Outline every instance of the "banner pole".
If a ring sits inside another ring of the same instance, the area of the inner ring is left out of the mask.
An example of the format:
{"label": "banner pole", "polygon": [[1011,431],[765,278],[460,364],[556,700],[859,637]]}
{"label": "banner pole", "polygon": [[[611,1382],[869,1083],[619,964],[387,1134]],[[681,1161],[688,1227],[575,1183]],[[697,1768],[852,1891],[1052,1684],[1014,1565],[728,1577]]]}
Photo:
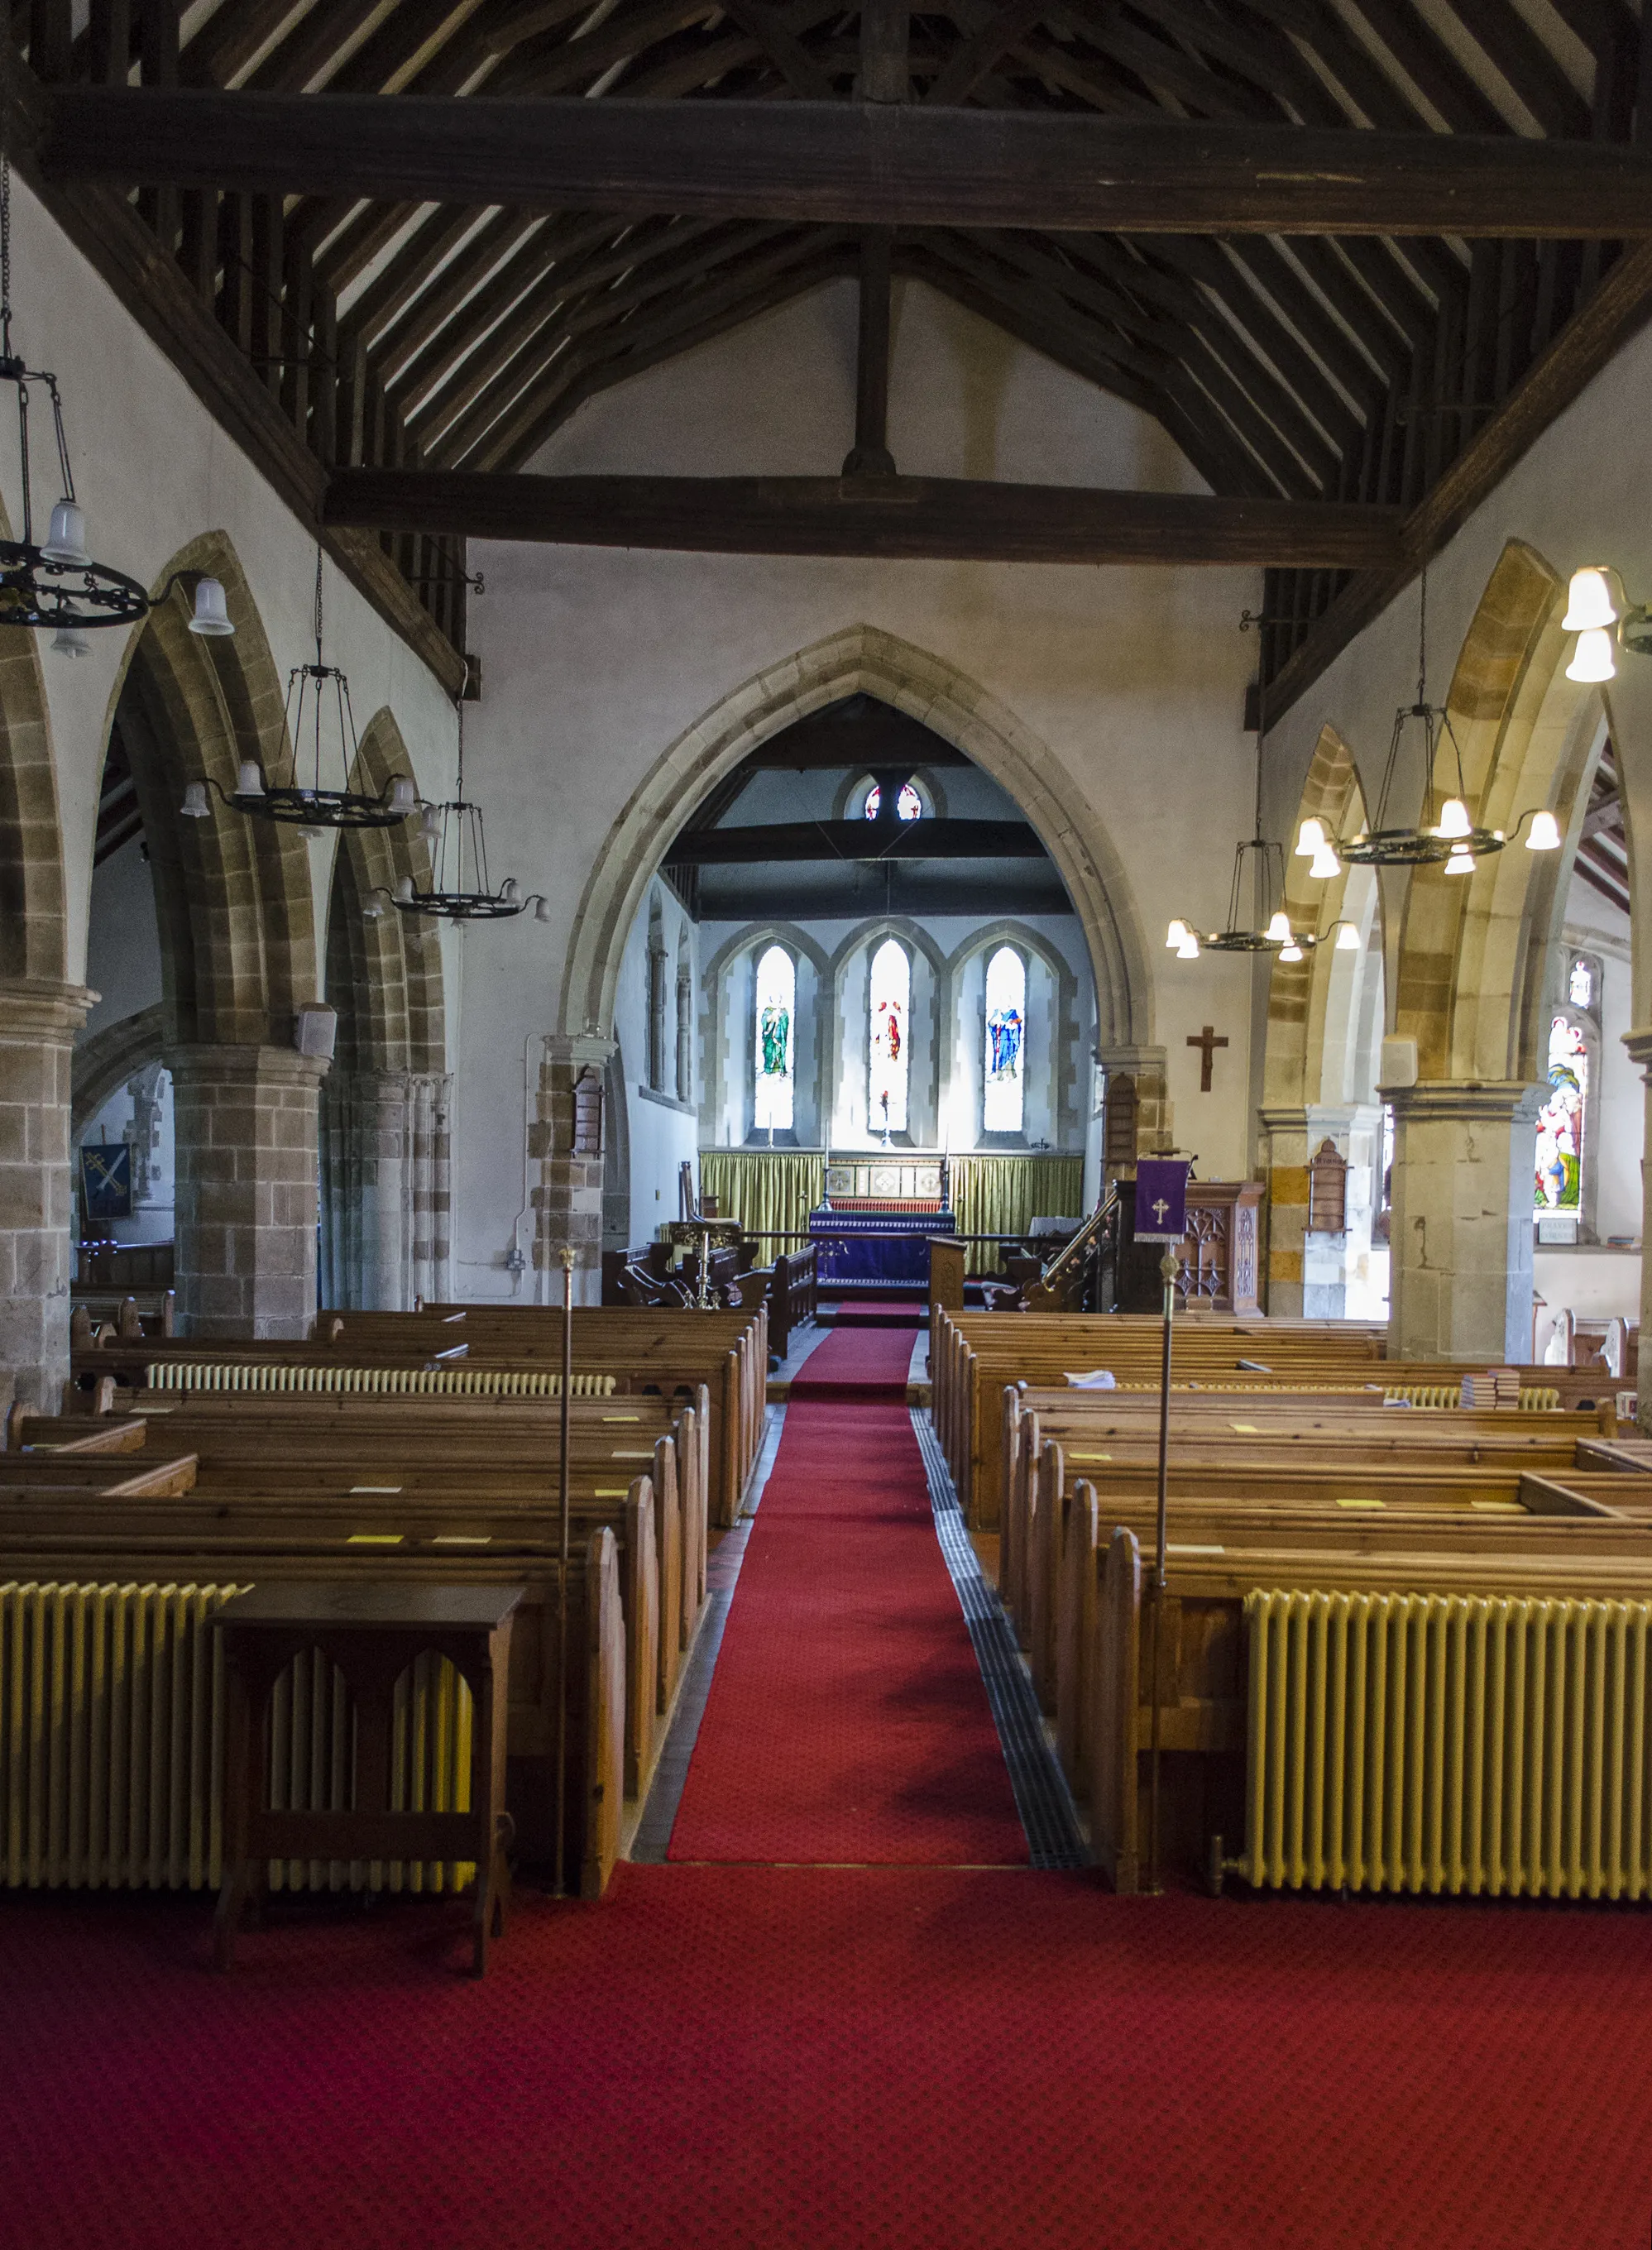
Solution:
{"label": "banner pole", "polygon": [[572,1371],[572,1283],[575,1253],[572,1244],[562,1246],[563,1315],[559,1442],[559,1502],[558,1678],[556,1774],[556,1896],[568,1896],[565,1866],[567,1774],[569,1573],[570,1563],[570,1430]]}
{"label": "banner pole", "polygon": [[1166,1594],[1167,1467],[1174,1306],[1178,1260],[1175,1248],[1167,1246],[1159,1263],[1163,1284],[1163,1329],[1153,1593],[1150,1653],[1150,1675],[1151,1702],[1150,1773],[1150,1826],[1147,1890],[1152,1895],[1160,1891],[1160,1819],[1161,1696],[1160,1664],[1162,1619]]}

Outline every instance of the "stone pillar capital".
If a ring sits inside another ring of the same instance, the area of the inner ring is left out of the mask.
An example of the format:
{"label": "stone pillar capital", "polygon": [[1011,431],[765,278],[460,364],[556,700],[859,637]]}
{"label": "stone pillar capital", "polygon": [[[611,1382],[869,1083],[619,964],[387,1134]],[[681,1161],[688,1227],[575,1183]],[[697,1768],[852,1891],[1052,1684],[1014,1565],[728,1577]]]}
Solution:
{"label": "stone pillar capital", "polygon": [[1637,1067],[1641,1069],[1649,1085],[1652,1087],[1652,1026],[1631,1030],[1621,1035],[1622,1042]]}
{"label": "stone pillar capital", "polygon": [[600,1072],[619,1049],[616,1039],[589,1032],[577,1034],[545,1033],[543,1055],[547,1065],[561,1065],[577,1071],[590,1065]]}
{"label": "stone pillar capital", "polygon": [[1425,1080],[1410,1087],[1378,1087],[1379,1099],[1393,1108],[1397,1122],[1490,1122],[1507,1125],[1533,1122],[1548,1094],[1547,1087],[1528,1081]]}
{"label": "stone pillar capital", "polygon": [[194,1086],[318,1087],[331,1066],[326,1059],[304,1055],[293,1048],[256,1044],[180,1043],[166,1047],[164,1063],[176,1081]]}
{"label": "stone pillar capital", "polygon": [[91,989],[52,979],[27,977],[0,977],[0,1039],[66,1043],[83,1026],[87,1012],[100,997]]}

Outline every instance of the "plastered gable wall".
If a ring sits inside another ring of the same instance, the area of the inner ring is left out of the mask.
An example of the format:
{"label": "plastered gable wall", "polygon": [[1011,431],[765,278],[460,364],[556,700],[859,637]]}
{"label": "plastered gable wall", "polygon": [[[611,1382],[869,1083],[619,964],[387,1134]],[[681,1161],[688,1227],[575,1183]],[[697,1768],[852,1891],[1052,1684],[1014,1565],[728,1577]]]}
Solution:
{"label": "plastered gable wall", "polygon": [[[515,854],[511,871],[552,898],[554,925],[491,932],[506,971],[466,999],[466,1063],[457,1087],[456,1197],[467,1259],[480,1271],[508,1246],[518,1197],[501,1141],[519,1110],[523,1042],[556,1026],[542,1007],[546,976],[564,957],[588,874],[611,829],[667,749],[744,681],[834,633],[866,625],[926,652],[996,699],[1049,749],[1101,820],[1125,866],[1149,963],[1144,1032],[1169,1049],[1172,1103],[1192,1106],[1207,1170],[1234,1174],[1244,1168],[1248,971],[1231,958],[1176,964],[1161,943],[1169,915],[1223,919],[1234,839],[1251,829],[1252,747],[1239,724],[1255,645],[1237,630],[1241,610],[1260,606],[1260,574],[1245,569],[1101,569],[675,555],[487,543],[472,549],[489,589],[470,614],[486,686],[472,730],[491,819]],[[588,403],[530,466],[546,472],[835,473],[852,437],[855,318],[853,289],[833,285]],[[1154,424],[916,285],[897,289],[890,431],[896,462],[908,472],[1198,491],[1199,480]],[[1208,1020],[1233,1039],[1213,1096],[1199,1095],[1198,1059],[1183,1041]]]}
{"label": "plastered gable wall", "polygon": [[[313,659],[314,538],[238,449],[18,180],[12,181],[15,334],[31,366],[54,368],[62,382],[73,466],[94,555],[156,589],[178,550],[208,529],[226,534],[245,572],[283,680],[291,665]],[[114,697],[129,648],[128,634],[114,629],[92,634],[92,654],[76,661],[42,650],[63,840],[72,982],[86,976],[93,845],[100,782]],[[452,794],[454,733],[451,705],[425,666],[329,563],[326,578],[328,659],[347,669],[359,724],[383,705],[397,715],[423,793],[439,798]],[[0,494],[14,521],[21,514],[14,426],[0,428]],[[309,845],[318,925],[330,889],[331,838]],[[50,456],[36,449],[36,507],[48,510],[57,493]],[[325,959],[325,932],[317,927],[316,958]]]}

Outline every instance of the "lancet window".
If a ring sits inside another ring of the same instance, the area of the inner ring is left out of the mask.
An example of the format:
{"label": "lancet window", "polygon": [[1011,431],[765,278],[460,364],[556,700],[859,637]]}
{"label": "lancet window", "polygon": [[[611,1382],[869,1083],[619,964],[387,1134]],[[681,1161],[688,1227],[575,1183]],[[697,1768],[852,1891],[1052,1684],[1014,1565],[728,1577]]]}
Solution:
{"label": "lancet window", "polygon": [[[909,822],[921,818],[923,810],[922,799],[915,785],[909,781],[902,783],[896,797],[896,815],[902,822]],[[882,796],[881,784],[874,782],[868,791],[864,804],[863,817],[871,821],[877,818],[881,806]]]}
{"label": "lancet window", "polygon": [[1549,1094],[1537,1120],[1535,1207],[1538,1213],[1580,1213],[1582,1202],[1586,1107],[1589,1088],[1589,1057],[1585,1032],[1568,1014],[1556,1014],[1552,1020],[1547,1059]]}
{"label": "lancet window", "polygon": [[759,1130],[789,1130],[794,1124],[796,975],[794,960],[782,946],[772,944],[758,958],[755,983],[755,1013],[753,1053],[756,1125]]}
{"label": "lancet window", "polygon": [[910,960],[904,948],[892,937],[877,948],[871,963],[868,1012],[869,1052],[868,1122],[874,1135],[907,1131],[909,1048]]}
{"label": "lancet window", "polygon": [[1024,1059],[1026,1004],[1026,963],[1013,947],[999,946],[988,961],[985,983],[985,1029],[982,1129],[988,1133],[1018,1133],[1023,1129],[1025,1108]]}

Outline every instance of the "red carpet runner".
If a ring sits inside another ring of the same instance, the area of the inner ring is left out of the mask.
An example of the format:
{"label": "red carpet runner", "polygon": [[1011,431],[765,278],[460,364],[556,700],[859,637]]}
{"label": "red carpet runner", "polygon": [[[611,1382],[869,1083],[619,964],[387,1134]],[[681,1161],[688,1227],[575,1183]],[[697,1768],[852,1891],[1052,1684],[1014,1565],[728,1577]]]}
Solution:
{"label": "red carpet runner", "polygon": [[[780,1446],[749,1540],[669,1851],[672,1860],[1026,1865],[1027,1849],[967,1628],[935,1535],[921,1454],[904,1405],[798,1404],[795,1383]],[[871,1329],[831,1335],[804,1363],[816,1398],[877,1390],[903,1392],[910,1333]]]}

